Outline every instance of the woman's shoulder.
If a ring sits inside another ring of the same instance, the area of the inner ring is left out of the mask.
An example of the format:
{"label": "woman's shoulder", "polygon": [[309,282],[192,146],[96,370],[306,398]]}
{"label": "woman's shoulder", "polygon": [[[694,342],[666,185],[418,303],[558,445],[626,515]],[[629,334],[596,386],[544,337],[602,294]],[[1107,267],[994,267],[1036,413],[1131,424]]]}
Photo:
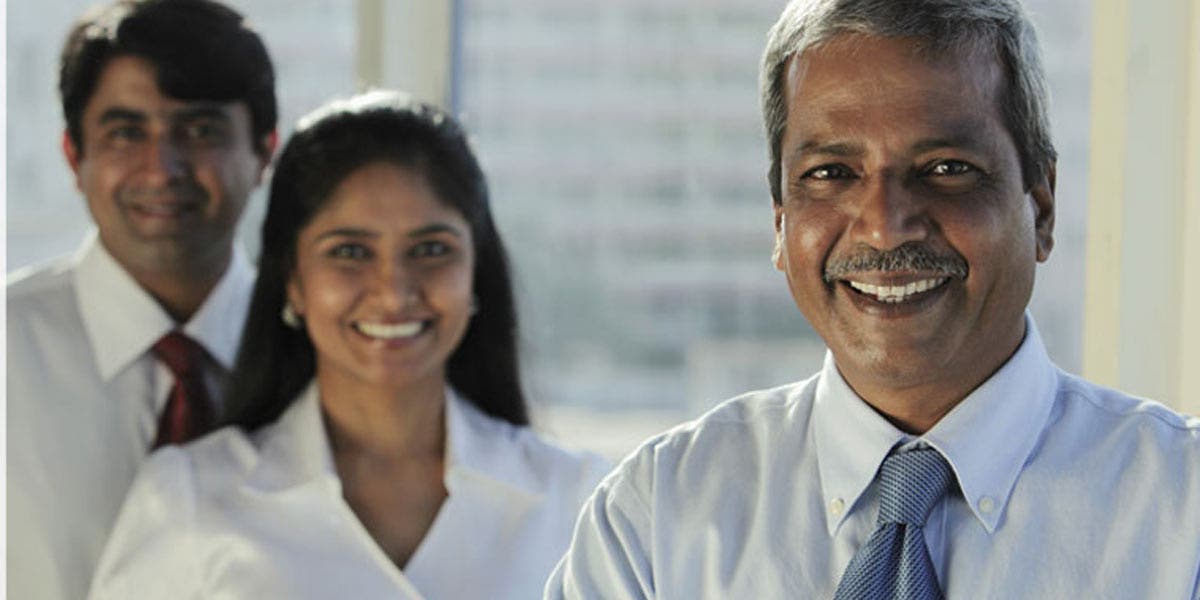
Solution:
{"label": "woman's shoulder", "polygon": [[[210,490],[214,487],[225,487],[221,484],[239,480],[257,464],[259,453],[255,439],[236,426],[225,426],[187,444],[165,446],[152,453],[143,465],[139,478],[144,484],[159,488],[163,482],[173,482],[176,489]],[[179,487],[180,479],[187,479],[188,485]]]}
{"label": "woman's shoulder", "polygon": [[596,453],[562,444],[526,425],[516,425],[485,413],[465,399],[457,397],[453,402],[450,434],[452,447],[457,459],[478,465],[481,470],[522,480],[529,487],[544,492],[551,490],[589,492],[611,468],[611,463]]}

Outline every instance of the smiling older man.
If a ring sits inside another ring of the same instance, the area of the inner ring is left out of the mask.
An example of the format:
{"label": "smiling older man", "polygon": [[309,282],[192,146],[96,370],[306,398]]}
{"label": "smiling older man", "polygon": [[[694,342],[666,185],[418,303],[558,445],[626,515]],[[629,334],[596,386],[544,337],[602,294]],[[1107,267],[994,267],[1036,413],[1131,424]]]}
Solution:
{"label": "smiling older man", "polygon": [[1046,91],[1033,27],[1016,0],[796,0],[788,6],[770,36],[762,67],[763,105],[772,159],[770,182],[775,207],[776,267],[784,273],[797,306],[830,348],[823,370],[805,381],[732,399],[702,418],[649,440],[600,486],[581,516],[571,548],[548,583],[546,598],[1197,598],[1200,593],[1200,421],[1073,377],[1052,365],[1027,309],[1037,263],[1047,260],[1053,247],[1055,158],[1046,115]]}

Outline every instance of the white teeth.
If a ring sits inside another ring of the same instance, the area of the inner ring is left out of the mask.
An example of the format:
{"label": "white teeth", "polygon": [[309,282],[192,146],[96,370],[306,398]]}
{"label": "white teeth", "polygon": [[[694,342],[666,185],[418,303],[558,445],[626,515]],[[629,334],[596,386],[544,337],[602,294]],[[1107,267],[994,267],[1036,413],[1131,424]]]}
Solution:
{"label": "white teeth", "polygon": [[945,277],[940,277],[920,280],[901,286],[880,286],[851,280],[847,283],[854,289],[866,294],[875,296],[877,300],[887,303],[899,303],[907,300],[915,294],[921,293],[939,286],[949,279]]}
{"label": "white teeth", "polygon": [[362,322],[355,323],[356,328],[361,332],[369,336],[384,339],[392,339],[410,337],[414,336],[422,330],[424,324],[420,321],[412,321],[404,323],[389,324]]}

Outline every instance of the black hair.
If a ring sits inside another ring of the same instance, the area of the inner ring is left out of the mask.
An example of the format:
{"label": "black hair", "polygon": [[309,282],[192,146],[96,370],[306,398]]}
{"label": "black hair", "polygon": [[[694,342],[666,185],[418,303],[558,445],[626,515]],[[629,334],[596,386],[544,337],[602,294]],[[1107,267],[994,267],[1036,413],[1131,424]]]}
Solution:
{"label": "black hair", "polygon": [[440,201],[461,213],[470,226],[475,252],[473,287],[478,307],[461,342],[449,357],[446,372],[449,383],[467,400],[486,413],[519,426],[529,422],[519,377],[517,350],[517,316],[506,254],[491,215],[485,178],[461,128],[448,114],[396,92],[374,92],[331,103],[301,119],[277,161],[269,194],[257,278],[238,355],[225,396],[228,417],[225,422],[250,431],[275,420],[315,376],[315,349],[303,327],[291,329],[279,317],[286,303],[286,285],[295,268],[298,233],[324,208],[337,186],[357,169],[378,161],[390,162],[424,175]]}
{"label": "black hair", "polygon": [[90,12],[75,22],[64,45],[60,61],[59,88],[68,134],[77,149],[83,153],[82,115],[104,69],[114,57],[135,56],[149,60],[157,70],[157,85],[165,95],[184,100],[244,101],[249,109],[255,149],[265,156],[266,148],[260,144],[275,128],[277,120],[274,68],[262,40],[245,25],[242,14],[212,0],[119,0]]}

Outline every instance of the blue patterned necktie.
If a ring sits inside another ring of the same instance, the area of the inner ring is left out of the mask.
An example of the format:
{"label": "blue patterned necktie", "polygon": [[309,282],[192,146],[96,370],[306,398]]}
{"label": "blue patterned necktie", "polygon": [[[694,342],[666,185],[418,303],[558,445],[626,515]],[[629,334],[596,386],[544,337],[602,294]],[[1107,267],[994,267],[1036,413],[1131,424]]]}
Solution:
{"label": "blue patterned necktie", "polygon": [[924,539],[923,526],[932,507],[953,486],[954,476],[949,464],[933,447],[915,450],[890,454],[884,461],[878,476],[880,508],[876,529],[851,560],[837,588],[835,600],[939,600],[943,597]]}

